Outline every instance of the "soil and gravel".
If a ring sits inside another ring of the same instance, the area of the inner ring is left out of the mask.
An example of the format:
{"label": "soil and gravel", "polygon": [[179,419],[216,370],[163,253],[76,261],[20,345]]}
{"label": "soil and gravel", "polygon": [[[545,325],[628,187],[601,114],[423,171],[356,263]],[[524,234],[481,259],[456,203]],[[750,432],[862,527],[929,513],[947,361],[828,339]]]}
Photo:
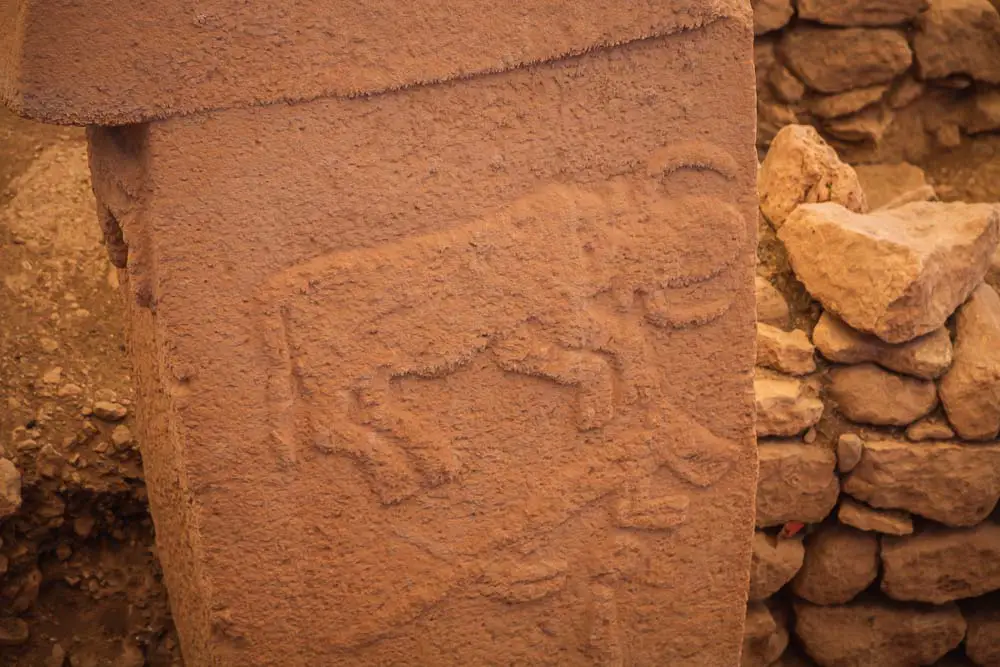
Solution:
{"label": "soil and gravel", "polygon": [[138,445],[132,435],[132,386],[123,332],[123,311],[95,221],[83,131],[79,129],[49,127],[22,121],[0,110],[0,401],[0,454],[14,462],[22,477],[22,504],[18,512],[0,522],[0,665],[25,667],[181,665],[180,654],[155,553],[152,523],[148,514]]}

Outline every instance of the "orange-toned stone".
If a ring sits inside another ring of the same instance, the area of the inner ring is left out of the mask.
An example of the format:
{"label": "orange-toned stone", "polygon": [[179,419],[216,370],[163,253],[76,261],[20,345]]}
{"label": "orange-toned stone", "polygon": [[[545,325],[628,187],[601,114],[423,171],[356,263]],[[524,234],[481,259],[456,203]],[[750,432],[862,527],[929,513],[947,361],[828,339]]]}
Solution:
{"label": "orange-toned stone", "polygon": [[395,0],[253,0],[201,0],[192,3],[155,0],[5,0],[0,6],[0,98],[21,114],[49,122],[77,124],[121,124],[210,110],[330,97],[364,96],[420,85],[506,71],[618,44],[695,29],[736,14],[749,22],[751,8],[733,0],[633,0],[629,2],[594,0],[584,3],[521,0],[515,6],[484,0],[408,0],[403,7]]}
{"label": "orange-toned stone", "polygon": [[[563,664],[738,665],[747,592],[756,462],[753,430],[755,169],[751,22],[744,12],[702,28],[696,11],[681,34],[641,40],[601,18],[610,3],[575,4],[617,47],[584,40],[585,55],[366,97],[218,112],[90,133],[95,187],[112,257],[124,270],[141,398],[138,409],[150,495],[162,560],[188,665]],[[681,21],[682,3],[665,3],[663,21]],[[406,53],[410,35],[392,47]]]}

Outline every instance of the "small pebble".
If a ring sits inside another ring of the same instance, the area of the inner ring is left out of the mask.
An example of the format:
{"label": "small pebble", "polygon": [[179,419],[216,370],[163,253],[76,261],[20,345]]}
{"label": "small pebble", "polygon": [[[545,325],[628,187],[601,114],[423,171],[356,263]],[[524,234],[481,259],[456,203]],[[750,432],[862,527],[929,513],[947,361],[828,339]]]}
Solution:
{"label": "small pebble", "polygon": [[82,388],[78,385],[72,383],[68,383],[59,388],[57,393],[59,397],[80,396],[83,392]]}
{"label": "small pebble", "polygon": [[115,427],[111,436],[112,441],[116,447],[121,448],[132,442],[132,435],[128,426],[122,424]]}
{"label": "small pebble", "polygon": [[45,372],[42,377],[42,381],[46,384],[57,384],[61,382],[63,369],[60,367],[55,367]]}

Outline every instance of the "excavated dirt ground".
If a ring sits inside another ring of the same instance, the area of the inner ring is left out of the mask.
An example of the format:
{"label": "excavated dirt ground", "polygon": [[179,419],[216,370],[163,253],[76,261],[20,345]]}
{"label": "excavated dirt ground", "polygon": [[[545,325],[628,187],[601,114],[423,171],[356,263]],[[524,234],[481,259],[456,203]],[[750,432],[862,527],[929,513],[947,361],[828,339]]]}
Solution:
{"label": "excavated dirt ground", "polygon": [[[163,666],[182,664],[153,547],[152,525],[147,512],[139,451],[130,433],[132,385],[123,336],[123,312],[95,222],[83,133],[80,129],[53,128],[22,121],[0,111],[0,446],[22,472],[24,502],[19,514],[0,523],[0,573],[0,632],[0,665],[30,667]],[[94,418],[90,410],[97,401],[113,401],[130,411],[119,423]],[[27,642],[17,646],[18,624],[7,614],[31,606],[23,616],[31,632]]]}
{"label": "excavated dirt ground", "polygon": [[[123,334],[123,315],[114,274],[101,247],[89,184],[83,132],[77,129],[53,128],[26,122],[0,111],[0,393],[0,445],[23,473],[24,503],[20,513],[0,525],[0,666],[91,667],[106,665],[128,667],[181,665],[181,658],[153,545],[153,531],[146,507],[139,449],[130,434],[132,388]],[[923,165],[944,200],[1000,201],[1000,136],[982,136]],[[98,419],[91,409],[100,400],[122,405],[129,412],[121,422]],[[11,646],[18,627],[6,613],[31,606],[23,616],[31,635],[25,644]],[[780,248],[765,237],[760,250],[766,265],[781,265]]]}

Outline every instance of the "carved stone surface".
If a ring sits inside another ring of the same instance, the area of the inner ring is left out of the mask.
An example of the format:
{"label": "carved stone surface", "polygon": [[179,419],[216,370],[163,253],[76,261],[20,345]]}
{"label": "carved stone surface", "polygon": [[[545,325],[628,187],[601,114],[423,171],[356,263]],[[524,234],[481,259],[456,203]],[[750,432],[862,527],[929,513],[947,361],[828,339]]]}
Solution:
{"label": "carved stone surface", "polygon": [[130,298],[148,481],[162,560],[188,662],[192,664],[275,665],[493,664],[572,665],[738,664],[749,566],[755,467],[753,427],[755,166],[750,16],[738,12],[703,28],[616,46],[509,71],[368,97],[235,110],[90,133],[94,176],[110,245],[117,245]]}

